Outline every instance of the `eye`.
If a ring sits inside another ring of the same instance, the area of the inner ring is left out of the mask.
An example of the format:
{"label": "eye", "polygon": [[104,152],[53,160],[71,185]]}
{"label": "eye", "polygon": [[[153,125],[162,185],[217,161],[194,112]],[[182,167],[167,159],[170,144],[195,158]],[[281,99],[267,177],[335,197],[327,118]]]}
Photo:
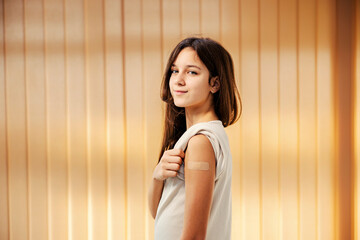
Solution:
{"label": "eye", "polygon": [[178,70],[172,69],[171,71],[171,75],[172,74],[178,73]]}
{"label": "eye", "polygon": [[189,71],[188,73],[192,75],[197,75],[197,72],[193,71]]}

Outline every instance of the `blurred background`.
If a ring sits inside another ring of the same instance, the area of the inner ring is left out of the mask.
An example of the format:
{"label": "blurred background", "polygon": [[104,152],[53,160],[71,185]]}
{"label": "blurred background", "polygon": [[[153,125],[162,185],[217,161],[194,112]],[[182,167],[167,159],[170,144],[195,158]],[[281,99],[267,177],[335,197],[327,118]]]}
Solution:
{"label": "blurred background", "polygon": [[360,211],[358,207],[360,187],[358,178],[360,171],[360,0],[23,0],[2,0],[0,8],[0,239],[57,239],[61,240],[102,239],[153,239],[154,220],[150,216],[147,205],[147,192],[153,169],[158,161],[163,125],[163,105],[159,96],[162,74],[170,51],[183,38],[196,35],[210,37],[220,42],[233,56],[237,81],[243,104],[242,116],[236,124],[227,128],[233,155],[233,206],[232,239],[254,240],[259,239],[322,239],[358,239]]}

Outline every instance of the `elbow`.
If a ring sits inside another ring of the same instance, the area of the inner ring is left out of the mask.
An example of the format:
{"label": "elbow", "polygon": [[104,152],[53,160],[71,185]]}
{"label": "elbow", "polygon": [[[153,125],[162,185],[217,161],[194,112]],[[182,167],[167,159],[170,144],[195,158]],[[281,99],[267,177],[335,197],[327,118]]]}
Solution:
{"label": "elbow", "polygon": [[157,212],[157,207],[153,206],[150,204],[149,203],[149,207],[150,213],[153,218],[154,219],[155,219]]}
{"label": "elbow", "polygon": [[150,210],[151,216],[152,216],[154,220],[156,217],[156,211],[155,211],[151,209]]}
{"label": "elbow", "polygon": [[181,239],[182,240],[205,240],[206,238],[206,231],[197,231],[199,232],[195,232],[191,234],[183,232]]}
{"label": "elbow", "polygon": [[182,237],[181,240],[204,240],[206,239],[205,235],[195,235],[197,236]]}
{"label": "elbow", "polygon": [[152,219],[155,219],[157,210],[157,205],[156,207],[152,200],[149,198],[148,204],[148,208],[152,217],[154,218]]}

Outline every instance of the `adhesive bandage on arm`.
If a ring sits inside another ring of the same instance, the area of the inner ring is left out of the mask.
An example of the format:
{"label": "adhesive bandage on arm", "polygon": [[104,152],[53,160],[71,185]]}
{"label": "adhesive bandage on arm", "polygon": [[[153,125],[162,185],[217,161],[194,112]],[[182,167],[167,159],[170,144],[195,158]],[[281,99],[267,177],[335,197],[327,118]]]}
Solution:
{"label": "adhesive bandage on arm", "polygon": [[201,162],[189,161],[187,164],[187,168],[190,170],[209,170],[209,163],[207,162]]}

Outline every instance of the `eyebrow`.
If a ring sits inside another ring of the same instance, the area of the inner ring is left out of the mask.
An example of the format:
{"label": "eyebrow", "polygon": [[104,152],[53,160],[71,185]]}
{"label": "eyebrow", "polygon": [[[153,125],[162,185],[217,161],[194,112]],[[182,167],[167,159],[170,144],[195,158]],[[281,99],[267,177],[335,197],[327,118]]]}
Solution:
{"label": "eyebrow", "polygon": [[[190,68],[193,67],[198,69],[201,70],[201,68],[199,66],[195,65],[186,65],[186,68]],[[172,64],[172,67],[176,67],[176,65],[174,64]]]}

